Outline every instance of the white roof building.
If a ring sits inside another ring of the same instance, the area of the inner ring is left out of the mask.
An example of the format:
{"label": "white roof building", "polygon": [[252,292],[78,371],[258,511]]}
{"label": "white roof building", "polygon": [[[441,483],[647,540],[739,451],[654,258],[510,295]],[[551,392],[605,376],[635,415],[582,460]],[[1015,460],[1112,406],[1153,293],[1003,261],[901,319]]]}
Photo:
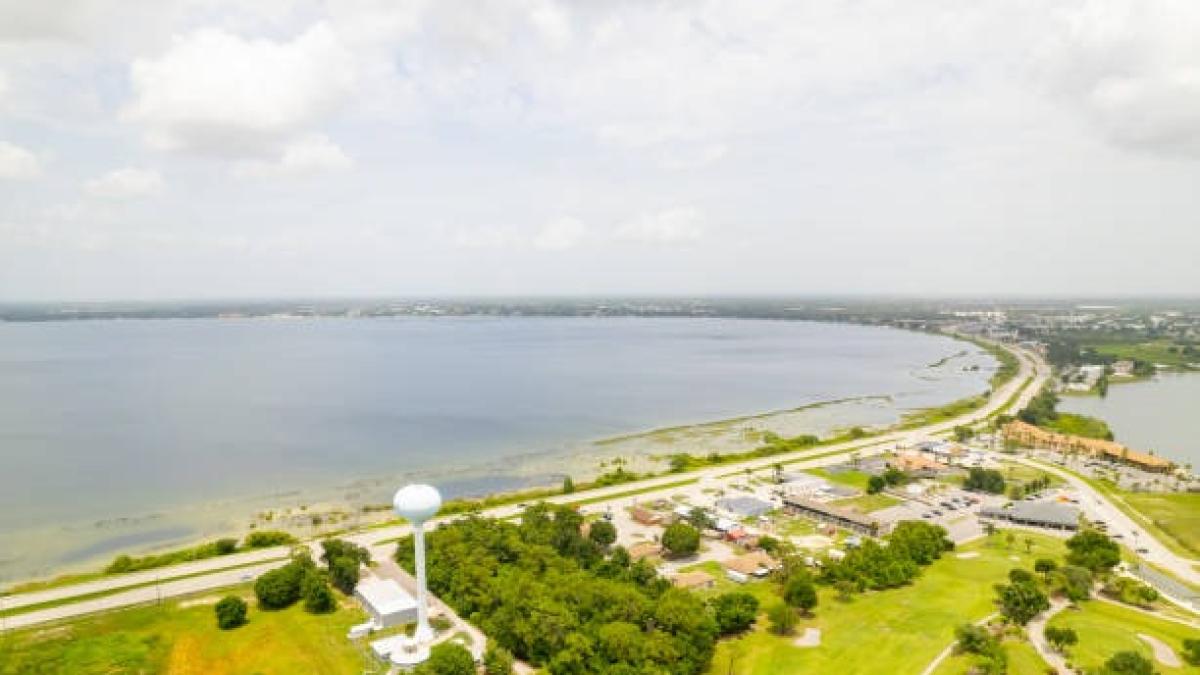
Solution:
{"label": "white roof building", "polygon": [[417,604],[415,599],[400,587],[398,583],[391,579],[381,579],[374,577],[368,577],[361,580],[355,590],[355,594],[371,618],[377,629],[381,629],[396,625],[415,622],[417,618]]}

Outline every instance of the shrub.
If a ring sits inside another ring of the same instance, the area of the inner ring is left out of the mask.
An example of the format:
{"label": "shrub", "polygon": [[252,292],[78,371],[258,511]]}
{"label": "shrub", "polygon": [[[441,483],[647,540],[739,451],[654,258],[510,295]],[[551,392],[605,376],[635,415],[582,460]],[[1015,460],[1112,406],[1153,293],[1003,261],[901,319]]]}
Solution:
{"label": "shrub", "polygon": [[818,598],[816,589],[811,578],[806,574],[798,574],[789,579],[784,589],[783,597],[789,606],[797,608],[806,614],[818,605]]}
{"label": "shrub", "polygon": [[1154,675],[1154,668],[1152,663],[1136,651],[1123,651],[1115,654],[1106,662],[1101,672],[1105,675]]}
{"label": "shrub", "polygon": [[617,538],[617,531],[613,524],[605,520],[599,520],[592,523],[589,529],[588,535],[591,540],[601,546],[606,547],[614,543]]}
{"label": "shrub", "polygon": [[246,623],[247,609],[247,603],[240,597],[231,595],[223,598],[214,607],[218,627],[222,630],[229,630],[240,626]]}
{"label": "shrub", "polygon": [[882,476],[877,475],[873,475],[868,478],[867,490],[868,494],[876,494],[882,491],[886,487],[886,482]]}
{"label": "shrub", "polygon": [[1200,639],[1185,639],[1183,642],[1184,659],[1190,664],[1195,665],[1200,665]]}
{"label": "shrub", "polygon": [[698,529],[683,523],[676,523],[667,527],[662,536],[662,545],[672,556],[684,556],[694,554],[699,548],[700,537]]}
{"label": "shrub", "polygon": [[469,651],[461,645],[454,642],[444,642],[436,645],[431,649],[429,659],[414,670],[417,675],[476,675],[475,663]]}
{"label": "shrub", "polygon": [[234,553],[237,549],[237,540],[232,538],[223,538],[217,540],[215,543],[216,554],[221,555],[228,555]]}
{"label": "shrub", "polygon": [[490,641],[485,652],[483,662],[486,675],[513,675],[514,657],[509,651],[498,645],[494,641]]}
{"label": "shrub", "polygon": [[775,634],[784,636],[792,634],[797,622],[797,617],[794,609],[785,603],[779,603],[772,606],[768,611],[768,618],[771,625],[771,629]]}
{"label": "shrub", "polygon": [[291,544],[297,541],[295,537],[285,532],[279,531],[264,530],[252,532],[246,536],[243,542],[243,546],[247,548],[262,548],[274,546]]}

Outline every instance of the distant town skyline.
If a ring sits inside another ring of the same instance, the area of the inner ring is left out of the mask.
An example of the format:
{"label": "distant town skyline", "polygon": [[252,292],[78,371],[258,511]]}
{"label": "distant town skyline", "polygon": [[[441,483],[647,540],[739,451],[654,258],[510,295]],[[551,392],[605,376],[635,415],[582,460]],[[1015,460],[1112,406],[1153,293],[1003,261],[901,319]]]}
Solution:
{"label": "distant town skyline", "polygon": [[1105,297],[1187,295],[1200,289],[1200,43],[1200,4],[1078,0],[1057,5],[863,2],[373,2],[170,0],[118,11],[98,0],[40,3],[0,0],[0,302],[342,297],[831,295]]}

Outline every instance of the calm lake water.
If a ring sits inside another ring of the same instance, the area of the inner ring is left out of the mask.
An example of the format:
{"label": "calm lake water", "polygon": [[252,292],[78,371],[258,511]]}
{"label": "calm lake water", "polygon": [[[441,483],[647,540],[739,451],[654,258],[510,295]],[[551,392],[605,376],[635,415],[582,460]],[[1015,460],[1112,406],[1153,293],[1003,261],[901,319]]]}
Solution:
{"label": "calm lake water", "polygon": [[1180,463],[1200,464],[1200,373],[1159,374],[1152,381],[1131,383],[1110,386],[1107,397],[1064,397],[1059,407],[1061,410],[1095,416],[1107,421],[1117,440],[1135,449],[1149,450]]}
{"label": "calm lake water", "polygon": [[[409,474],[437,480],[473,466],[490,466],[486,474],[452,481],[450,493],[515,486],[503,477],[526,454],[563,452],[581,443],[615,434],[865,395],[893,395],[897,410],[940,404],[985,390],[994,361],[973,346],[946,338],[882,328],[800,322],[705,319],[518,318],[514,317],[339,320],[187,320],[0,323],[0,575],[12,575],[104,554],[108,549],[204,535],[219,529],[240,498],[294,495],[300,490],[375,477],[389,489]],[[171,514],[182,506],[222,502],[208,523],[198,515],[185,524]],[[76,548],[60,549],[66,531]]]}

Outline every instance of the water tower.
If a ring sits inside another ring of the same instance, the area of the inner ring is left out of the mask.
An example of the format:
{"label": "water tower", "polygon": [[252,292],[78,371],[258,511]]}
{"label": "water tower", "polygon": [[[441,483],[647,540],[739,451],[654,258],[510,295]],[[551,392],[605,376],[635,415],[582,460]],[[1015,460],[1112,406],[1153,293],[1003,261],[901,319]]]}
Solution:
{"label": "water tower", "polygon": [[435,487],[421,484],[410,484],[397,491],[393,503],[396,514],[408,520],[412,525],[415,559],[415,570],[417,578],[417,604],[418,618],[416,630],[413,637],[415,643],[422,645],[427,644],[433,639],[434,635],[428,620],[425,559],[424,524],[437,513],[442,503],[441,495]]}

